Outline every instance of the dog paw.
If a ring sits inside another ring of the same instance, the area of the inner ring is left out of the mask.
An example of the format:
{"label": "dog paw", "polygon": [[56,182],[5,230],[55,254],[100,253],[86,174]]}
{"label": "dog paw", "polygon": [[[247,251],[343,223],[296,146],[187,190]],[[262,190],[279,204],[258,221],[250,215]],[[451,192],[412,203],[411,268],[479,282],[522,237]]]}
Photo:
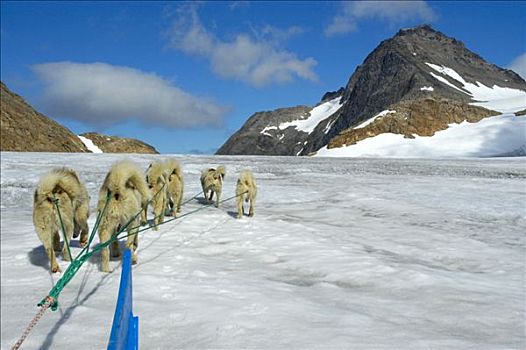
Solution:
{"label": "dog paw", "polygon": [[88,243],[87,240],[83,240],[85,241],[80,241],[79,244],[81,248],[84,248],[87,244]]}
{"label": "dog paw", "polygon": [[51,272],[54,273],[61,272],[61,270],[59,266],[57,264],[55,267],[54,265],[51,269]]}

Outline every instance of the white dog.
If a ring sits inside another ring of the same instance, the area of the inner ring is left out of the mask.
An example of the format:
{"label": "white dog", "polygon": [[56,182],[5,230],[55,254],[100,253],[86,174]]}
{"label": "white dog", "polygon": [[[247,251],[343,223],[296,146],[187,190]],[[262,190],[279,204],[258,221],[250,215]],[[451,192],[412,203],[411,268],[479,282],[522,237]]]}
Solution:
{"label": "white dog", "polygon": [[43,244],[50,261],[50,268],[53,273],[61,270],[56,260],[55,251],[60,251],[60,242],[59,231],[62,229],[58,212],[54,201],[58,199],[57,203],[64,226],[67,243],[65,241],[62,253],[64,260],[69,261],[70,258],[66,248],[72,236],[77,237],[80,230],[81,232],[80,243],[82,247],[87,243],[88,237],[88,227],[87,220],[89,216],[89,196],[84,184],[82,184],[74,170],[66,168],[58,168],[51,171],[41,177],[34,194],[33,222],[37,233]]}
{"label": "white dog", "polygon": [[[120,162],[113,165],[106,177],[102,186],[99,192],[99,197],[97,209],[100,214],[106,204],[108,190],[110,195],[106,210],[101,220],[98,232],[100,243],[108,241],[120,228],[128,224],[127,231],[129,235],[127,239],[126,247],[132,250],[132,261],[135,265],[137,261],[136,251],[138,246],[138,229],[140,221],[139,215],[136,215],[146,207],[151,197],[151,195],[143,175],[137,166],[130,162]],[[101,256],[102,265],[101,268],[103,272],[109,272],[109,247],[102,249]],[[112,254],[115,258],[120,255],[118,240],[112,243]]]}
{"label": "white dog", "polygon": [[[164,220],[166,204],[167,182],[165,171],[164,164],[158,162],[154,162],[148,167],[146,175],[146,181],[151,192],[152,196],[151,204],[153,208],[154,216],[154,230],[159,230],[158,225],[162,223]],[[143,220],[145,221],[146,210],[145,208]]]}
{"label": "white dog", "polygon": [[169,206],[170,215],[176,216],[176,212],[180,212],[183,195],[183,191],[184,185],[183,176],[180,164],[174,159],[168,159],[164,164],[165,168],[165,172],[167,179],[167,189],[166,193],[167,197],[167,202]]}
{"label": "white dog", "polygon": [[249,211],[248,216],[252,217],[254,214],[254,209],[257,192],[256,182],[252,173],[250,170],[243,170],[240,174],[236,187],[236,198],[238,211],[237,218],[241,218],[244,213],[243,200],[250,203]]}
{"label": "white dog", "polygon": [[204,194],[205,200],[212,201],[214,193],[216,193],[216,202],[215,206],[218,208],[220,204],[220,199],[222,191],[222,185],[226,172],[225,166],[218,166],[217,169],[210,168],[202,171],[200,180],[201,180],[202,189]]}

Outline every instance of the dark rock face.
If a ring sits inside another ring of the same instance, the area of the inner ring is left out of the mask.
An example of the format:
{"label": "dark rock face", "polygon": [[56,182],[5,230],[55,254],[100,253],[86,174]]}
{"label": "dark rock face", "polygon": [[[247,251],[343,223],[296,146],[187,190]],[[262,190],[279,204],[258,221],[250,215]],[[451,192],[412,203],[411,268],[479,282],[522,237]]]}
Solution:
{"label": "dark rock face", "polygon": [[252,115],[242,128],[232,135],[227,141],[216,153],[219,155],[296,155],[302,150],[304,141],[308,134],[294,129],[290,127],[284,130],[280,130],[278,126],[282,123],[288,122],[305,117],[308,112],[312,108],[305,106],[298,106],[296,107],[278,109],[274,111],[259,112]]}
{"label": "dark rock face", "polygon": [[[446,79],[459,89],[463,88],[458,82],[432,69],[427,63],[450,68],[454,70],[470,83],[479,82],[489,87],[495,85],[517,89],[526,90],[526,82],[513,71],[500,68],[483,60],[481,57],[467,49],[462,42],[445,35],[425,25],[409,29],[401,30],[392,38],[384,41],[368,55],[362,64],[358,66],[346,85],[345,89],[327,93],[322,98],[322,103],[340,95],[342,107],[318,124],[311,133],[305,133],[291,128],[283,130],[272,130],[268,133],[268,139],[263,139],[259,136],[267,123],[260,123],[255,119],[264,118],[265,114],[257,113],[252,116],[247,123],[220,148],[217,154],[247,154],[290,155],[308,155],[329,144],[335,145],[343,141],[330,142],[347,129],[352,128],[395,105],[404,107],[404,112],[420,116],[412,121],[420,124],[426,120],[429,125],[427,133],[433,134],[429,129],[436,127],[442,131],[443,121],[432,121],[438,114],[426,108],[433,106],[442,111],[456,111],[461,114],[454,116],[448,115],[445,119],[465,120],[476,119],[483,115],[496,115],[493,111],[484,114],[480,108],[470,108],[471,96],[436,79],[431,72]],[[398,123],[398,132],[410,136],[414,131],[409,124]],[[449,104],[442,109],[435,103],[423,103],[419,102],[428,99]],[[421,89],[424,87],[433,87],[432,91]],[[406,101],[416,102],[403,104]],[[286,145],[285,149],[279,145]]]}
{"label": "dark rock face", "polygon": [[[341,132],[348,128],[358,125],[400,101],[421,99],[430,97],[438,99],[453,100],[467,104],[473,102],[469,96],[439,81],[430,74],[430,72],[440,75],[425,63],[429,63],[452,68],[468,82],[474,83],[478,81],[489,87],[496,85],[518,89],[526,90],[526,83],[522,78],[512,71],[500,68],[483,60],[481,57],[467,49],[461,41],[448,37],[426,25],[400,31],[392,38],[382,42],[365,60],[356,70],[349,80],[343,95],[344,105],[336,116],[329,132],[325,134],[317,129],[308,137],[309,143],[301,154],[308,154],[326,145]],[[434,91],[421,91],[423,86],[432,86]],[[447,79],[459,88],[463,87],[451,79]]]}
{"label": "dark rock face", "polygon": [[109,136],[94,132],[80,134],[80,135],[89,139],[98,147],[105,153],[132,153],[155,154],[159,153],[154,147],[136,139],[130,138],[126,138],[114,136]]}
{"label": "dark rock face", "polygon": [[1,126],[0,149],[2,151],[50,152],[88,152],[88,150],[78,137],[68,129],[35,110],[19,96],[10,91],[4,83],[1,83]]}
{"label": "dark rock face", "polygon": [[336,91],[326,92],[322,97],[321,102],[325,102],[331,100],[332,100],[343,95],[345,91],[346,90],[342,87]]}

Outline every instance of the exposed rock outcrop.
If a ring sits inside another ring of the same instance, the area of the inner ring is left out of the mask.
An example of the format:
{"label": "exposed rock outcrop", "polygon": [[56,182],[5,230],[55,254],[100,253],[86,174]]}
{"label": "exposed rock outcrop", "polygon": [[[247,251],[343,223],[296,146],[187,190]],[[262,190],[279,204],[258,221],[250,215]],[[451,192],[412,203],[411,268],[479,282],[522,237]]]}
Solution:
{"label": "exposed rock outcrop", "polygon": [[159,153],[154,147],[136,139],[113,136],[109,136],[94,132],[82,133],[81,136],[89,139],[99,148],[105,153],[132,153],[155,154]]}
{"label": "exposed rock outcrop", "polygon": [[1,84],[1,126],[0,151],[58,152],[88,152],[87,148],[75,134],[65,127],[33,109],[23,98],[9,90],[3,82]]}
{"label": "exposed rock outcrop", "polygon": [[373,137],[383,133],[391,133],[404,135],[404,137],[411,138],[415,135],[422,136],[432,136],[438,131],[448,129],[448,124],[455,123],[459,124],[465,121],[473,123],[479,121],[483,118],[498,115],[501,113],[453,100],[426,98],[423,99],[402,101],[389,107],[390,112],[376,118],[370,123],[363,127],[348,128],[341,133],[330,140],[327,148],[332,148],[346,146],[354,144],[369,137]]}

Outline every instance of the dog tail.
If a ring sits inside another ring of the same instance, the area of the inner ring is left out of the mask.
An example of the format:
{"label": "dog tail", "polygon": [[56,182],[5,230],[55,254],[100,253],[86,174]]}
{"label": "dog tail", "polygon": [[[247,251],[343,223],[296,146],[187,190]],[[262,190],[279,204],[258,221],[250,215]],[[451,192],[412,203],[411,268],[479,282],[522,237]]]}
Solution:
{"label": "dog tail", "polygon": [[126,188],[129,188],[137,190],[141,196],[142,205],[145,205],[151,199],[151,194],[149,190],[144,177],[137,165],[128,161],[122,161],[113,165],[104,183],[103,187],[117,194]]}
{"label": "dog tail", "polygon": [[166,181],[163,163],[155,162],[151,164],[150,165],[147,171],[146,178],[146,182],[150,185],[155,187],[165,185]]}
{"label": "dog tail", "polygon": [[84,194],[80,185],[80,182],[76,173],[71,169],[63,167],[64,168],[56,168],[45,174],[41,178],[35,193],[35,199],[40,197],[52,200],[55,194],[59,194],[65,192],[72,201],[77,201],[81,199]]}
{"label": "dog tail", "polygon": [[179,163],[174,159],[168,159],[165,163],[165,168],[167,172],[169,179],[174,175],[178,177],[181,181],[183,176],[181,167]]}
{"label": "dog tail", "polygon": [[215,171],[217,175],[218,174],[221,178],[222,182],[223,181],[226,174],[226,170],[225,166],[221,165],[220,166],[219,165]]}

